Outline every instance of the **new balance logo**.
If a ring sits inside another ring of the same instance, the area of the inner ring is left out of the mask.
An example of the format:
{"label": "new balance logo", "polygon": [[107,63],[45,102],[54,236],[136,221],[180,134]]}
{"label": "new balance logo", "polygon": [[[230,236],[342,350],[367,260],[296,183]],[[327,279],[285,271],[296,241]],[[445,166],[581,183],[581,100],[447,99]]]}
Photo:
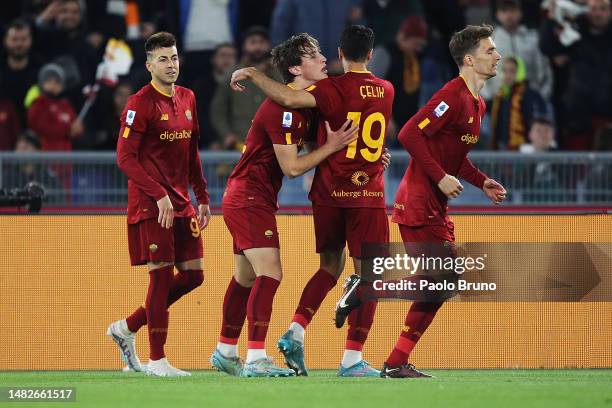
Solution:
{"label": "new balance logo", "polygon": [[164,121],[168,121],[169,117],[169,115],[167,114],[162,114],[161,117],[161,119],[159,120]]}

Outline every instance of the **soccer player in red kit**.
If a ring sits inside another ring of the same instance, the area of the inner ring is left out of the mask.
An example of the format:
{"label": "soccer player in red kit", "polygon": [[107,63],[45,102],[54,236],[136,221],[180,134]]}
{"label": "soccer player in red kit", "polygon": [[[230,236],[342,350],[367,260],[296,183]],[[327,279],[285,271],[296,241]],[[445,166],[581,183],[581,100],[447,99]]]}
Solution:
{"label": "soccer player in red kit", "polygon": [[[447,200],[458,196],[464,188],[457,178],[462,178],[480,189],[497,205],[505,199],[506,190],[475,167],[466,156],[479,140],[481,121],[485,113],[485,103],[479,93],[486,80],[496,75],[498,62],[501,58],[491,38],[493,31],[491,25],[467,26],[453,35],[449,44],[450,52],[459,68],[459,76],[451,80],[440,90],[404,125],[399,134],[398,139],[410,154],[411,160],[396,195],[392,221],[397,223],[404,243],[421,243],[448,244],[451,249],[455,240],[454,225],[447,215]],[[381,372],[381,377],[397,378],[430,377],[407,363],[410,353],[433,320],[443,302],[414,301],[407,314],[404,327],[393,350],[387,359]]]}
{"label": "soccer player in red kit", "polygon": [[[117,164],[128,178],[128,240],[131,265],[147,264],[150,278],[145,306],[137,308],[128,318],[112,323],[106,332],[119,346],[122,357],[131,369],[156,376],[185,376],[190,374],[171,366],[164,353],[168,327],[168,306],[203,283],[203,248],[201,232],[210,219],[209,200],[206,181],[202,174],[201,162],[198,150],[199,128],[194,95],[191,90],[175,85],[179,72],[179,62],[175,38],[171,33],[161,32],[153,35],[146,41],[145,48],[147,56],[146,66],[152,77],[151,82],[129,98],[121,118],[121,125],[117,149]],[[134,341],[135,334],[143,325],[147,325],[150,348],[150,360],[145,370],[136,355]],[[191,184],[198,202],[197,215],[191,202],[188,189]],[[175,266],[179,273],[173,274]]]}
{"label": "soccer player in red kit", "polygon": [[[354,259],[355,270],[359,275],[363,242],[388,243],[389,233],[384,194],[384,170],[383,159],[385,130],[390,118],[394,94],[392,85],[367,71],[367,63],[371,59],[374,36],[373,30],[363,26],[350,26],[345,28],[340,38],[339,57],[342,62],[345,73],[338,77],[323,79],[307,90],[292,90],[272,80],[252,67],[234,71],[231,86],[238,91],[244,88],[238,81],[249,79],[277,103],[292,108],[317,108],[322,119],[329,121],[332,128],[338,128],[348,119],[360,126],[359,137],[344,149],[332,155],[318,166],[309,196],[312,202],[317,251],[320,255],[320,267],[304,289],[289,330],[279,341],[279,348],[285,356],[286,362],[300,374],[307,375],[303,354],[303,343],[305,329],[327,294],[335,285],[344,268],[344,247],[348,241],[349,254]],[[339,376],[378,376],[379,372],[362,359],[362,348],[372,324],[377,302],[373,300],[363,303],[348,315],[349,325],[345,351],[339,369]],[[327,139],[324,132],[318,132],[318,141],[321,145]]]}
{"label": "soccer player in red kit", "polygon": [[[246,138],[245,149],[240,160],[229,177],[222,204],[224,220],[232,236],[236,263],[236,269],[224,297],[222,329],[217,347],[211,358],[211,365],[228,374],[249,377],[273,377],[294,375],[294,370],[277,367],[266,354],[265,340],[272,311],[273,299],[282,278],[278,235],[275,214],[277,210],[277,195],[281,187],[283,175],[296,177],[314,167],[330,155],[342,149],[356,139],[357,126],[345,119],[337,132],[332,132],[326,122],[327,139],[316,150],[298,157],[298,150],[305,143],[313,139],[319,125],[311,109],[287,109],[267,98],[258,109]],[[287,88],[304,89],[312,85],[316,81],[327,77],[326,60],[320,53],[318,42],[307,34],[301,34],[292,37],[272,50],[273,63],[283,75]],[[248,348],[245,364],[241,365],[236,346],[246,317],[248,320]]]}

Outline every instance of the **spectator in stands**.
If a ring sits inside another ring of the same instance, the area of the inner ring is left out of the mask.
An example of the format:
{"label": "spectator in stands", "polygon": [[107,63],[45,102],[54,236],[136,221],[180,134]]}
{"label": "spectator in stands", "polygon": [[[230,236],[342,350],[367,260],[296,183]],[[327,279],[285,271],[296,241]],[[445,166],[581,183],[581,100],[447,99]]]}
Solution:
{"label": "spectator in stands", "polygon": [[376,0],[363,0],[362,4],[363,12],[368,27],[372,28],[376,35],[375,41],[375,45],[385,45],[390,43],[395,40],[397,33],[406,17],[414,15],[423,16],[424,10],[420,0],[388,0],[384,1]]}
{"label": "spectator in stands", "polygon": [[[524,202],[529,203],[552,202],[562,202],[568,200],[575,200],[575,197],[569,197],[562,191],[567,191],[576,180],[566,179],[562,176],[564,168],[562,164],[551,162],[544,160],[538,160],[526,165],[520,164],[513,170],[521,174],[521,178],[526,183],[522,196]],[[540,154],[553,151],[556,146],[554,135],[554,127],[552,121],[549,116],[543,115],[535,118],[529,131],[529,142],[520,146],[520,152],[527,154]]]}
{"label": "spectator in stands", "polygon": [[519,149],[521,153],[540,153],[550,151],[555,149],[556,145],[554,133],[554,126],[549,116],[543,115],[542,116],[538,116],[533,119],[529,132],[529,143],[522,144]]}
{"label": "spectator in stands", "polygon": [[21,132],[22,127],[15,107],[13,101],[6,97],[3,86],[3,79],[7,80],[0,75],[0,151],[10,151],[14,150],[17,138]]}
{"label": "spectator in stands", "polygon": [[549,9],[548,18],[541,25],[541,46],[544,52],[549,55],[559,71],[567,69],[567,80],[560,99],[559,127],[563,130],[561,137],[561,148],[569,150],[589,150],[593,148],[593,139],[598,130],[612,122],[612,48],[611,0],[587,0],[588,12],[577,17],[573,23],[568,23],[561,28],[555,19],[555,9]]}
{"label": "spectator in stands", "polygon": [[527,141],[527,136],[534,117],[548,114],[549,109],[541,94],[529,87],[525,65],[519,57],[511,56],[506,56],[503,61],[502,70],[503,83],[493,101],[491,108],[491,129],[492,149],[506,150],[516,150]]}
{"label": "spectator in stands", "polygon": [[[81,3],[77,0],[53,0],[49,5],[36,19],[36,24],[40,41],[37,45],[38,51],[49,60],[54,60],[59,63],[57,57],[62,57],[61,64],[66,71],[66,86],[70,92],[70,99],[75,103],[81,103],[81,89],[83,85],[94,83],[96,69],[100,59],[92,45],[86,40],[84,24],[82,17]],[[77,69],[72,69],[71,65],[76,65]],[[78,74],[78,78],[73,77]]]}
{"label": "spectator in stands", "polygon": [[422,17],[414,15],[406,18],[402,23],[393,41],[375,48],[372,60],[368,66],[371,71],[377,76],[389,80],[395,88],[395,96],[393,104],[393,115],[388,128],[388,136],[394,136],[398,124],[403,124],[443,85],[445,80],[450,78],[451,72],[443,72],[445,66],[435,55],[436,45],[428,47],[428,25]]}
{"label": "spectator in stands", "polygon": [[300,0],[278,0],[272,16],[270,28],[272,45],[275,46],[295,34],[307,32],[318,40],[323,54],[328,60],[327,64],[330,75],[343,73],[338,57],[338,45],[341,32],[347,23],[356,23],[362,16],[360,5],[361,0],[310,0],[306,1]]}
{"label": "spectator in stands", "polygon": [[28,127],[38,135],[41,143],[41,151],[72,151],[72,139],[80,136],[83,132],[83,124],[77,119],[75,111],[69,100],[62,96],[65,82],[65,73],[59,65],[50,62],[42,67],[38,76],[38,80],[41,93],[34,101],[27,112],[28,122]]}
{"label": "spectator in stands", "polygon": [[[18,188],[22,188],[28,183],[34,181],[40,183],[47,192],[44,202],[57,202],[60,195],[48,194],[52,190],[57,189],[59,185],[58,179],[56,174],[45,166],[40,164],[35,164],[31,162],[27,162],[17,167],[17,171],[11,173],[3,178],[3,188],[9,189]],[[27,130],[18,137],[15,148],[15,153],[33,153],[40,150],[40,142],[35,133],[30,130]]]}
{"label": "spectator in stands", "polygon": [[[255,86],[248,87],[244,92],[233,92],[229,85],[230,79],[228,75],[224,81],[224,85],[217,88],[211,106],[211,121],[216,131],[221,137],[219,142],[224,149],[242,149],[243,143],[256,111],[265,98],[264,93]],[[256,26],[248,30],[244,36],[242,48],[243,55],[238,68],[253,66],[276,80],[281,81],[280,73],[270,64],[270,44],[266,28]]]}
{"label": "spectator in stands", "polygon": [[113,89],[110,98],[100,95],[99,98],[100,104],[97,104],[95,114],[88,115],[88,122],[92,125],[87,127],[93,130],[92,147],[95,150],[116,150],[118,134],[120,129],[120,118],[129,96],[135,92],[131,83],[127,81],[122,81]]}
{"label": "spectator in stands", "polygon": [[205,75],[201,76],[192,83],[192,88],[196,96],[197,109],[200,120],[200,147],[205,147],[216,150],[221,149],[220,137],[212,125],[211,120],[211,103],[216,91],[220,87],[227,86],[226,80],[228,75],[231,74],[231,69],[237,65],[237,48],[231,43],[224,43],[217,46],[211,59],[212,71]]}
{"label": "spectator in stands", "polygon": [[24,103],[27,92],[32,85],[36,84],[38,72],[41,64],[40,59],[32,55],[32,33],[29,24],[23,20],[14,20],[7,28],[4,37],[3,45],[4,47],[4,57],[0,62],[0,76],[3,80],[1,86],[3,95],[13,102],[14,107],[17,111],[21,127],[25,129],[26,121],[26,111]]}
{"label": "spectator in stands", "polygon": [[[552,71],[548,59],[540,52],[538,32],[521,24],[522,16],[520,0],[498,0],[497,5],[496,17],[500,24],[495,26],[493,38],[499,52],[502,56],[511,55],[518,57],[524,62],[526,70],[526,78],[530,87],[538,91],[546,100],[550,100],[552,94],[553,84]],[[502,80],[498,76],[487,81],[480,95],[487,100],[492,100],[497,94],[502,84]]]}
{"label": "spectator in stands", "polygon": [[197,76],[209,74],[211,67],[211,58],[217,44],[233,42],[230,26],[229,5],[231,0],[182,0],[180,4],[182,37],[183,57],[186,63],[181,66],[183,81],[189,88]]}

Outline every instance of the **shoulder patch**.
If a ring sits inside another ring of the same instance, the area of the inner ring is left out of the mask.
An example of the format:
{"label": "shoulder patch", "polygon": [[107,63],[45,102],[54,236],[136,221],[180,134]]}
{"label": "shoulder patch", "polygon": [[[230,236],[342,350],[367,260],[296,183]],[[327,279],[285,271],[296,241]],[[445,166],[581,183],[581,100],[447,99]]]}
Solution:
{"label": "shoulder patch", "polygon": [[290,128],[292,125],[292,113],[290,112],[285,111],[284,113],[283,111],[282,127],[285,128]]}
{"label": "shoulder patch", "polygon": [[442,101],[441,101],[434,110],[434,112],[435,116],[439,118],[444,115],[445,112],[449,109],[449,105],[446,102]]}
{"label": "shoulder patch", "polygon": [[128,125],[132,125],[135,118],[136,112],[137,111],[129,110],[128,109],[126,116],[126,124]]}

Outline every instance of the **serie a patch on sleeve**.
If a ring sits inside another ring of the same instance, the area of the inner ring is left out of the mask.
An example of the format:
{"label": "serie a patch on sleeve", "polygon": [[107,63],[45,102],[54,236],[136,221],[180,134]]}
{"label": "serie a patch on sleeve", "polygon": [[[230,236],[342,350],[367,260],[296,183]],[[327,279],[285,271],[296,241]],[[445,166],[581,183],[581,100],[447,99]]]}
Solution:
{"label": "serie a patch on sleeve", "polygon": [[128,110],[126,116],[126,124],[128,125],[132,125],[134,121],[136,115],[136,111],[130,110]]}
{"label": "serie a patch on sleeve", "polygon": [[434,112],[435,116],[439,118],[443,116],[445,112],[449,109],[449,105],[446,103],[447,102],[441,101],[434,110]]}
{"label": "serie a patch on sleeve", "polygon": [[282,127],[285,128],[290,128],[292,125],[292,112],[283,112]]}

